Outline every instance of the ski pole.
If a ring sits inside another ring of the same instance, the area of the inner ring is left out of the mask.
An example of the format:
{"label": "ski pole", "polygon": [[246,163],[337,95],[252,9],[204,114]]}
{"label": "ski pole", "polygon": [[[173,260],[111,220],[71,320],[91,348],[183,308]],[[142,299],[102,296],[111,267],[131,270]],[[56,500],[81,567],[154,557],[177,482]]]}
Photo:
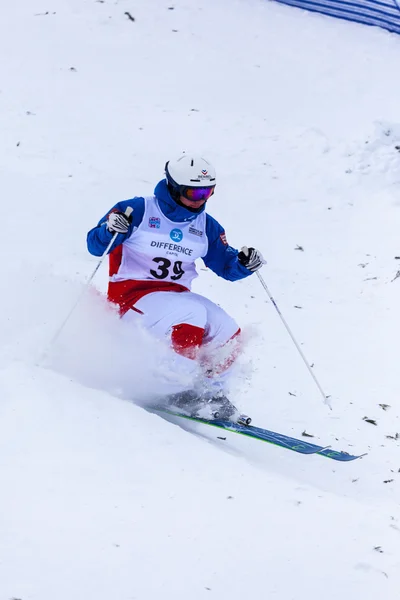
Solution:
{"label": "ski pole", "polygon": [[[49,344],[48,350],[52,347],[60,335],[71,316],[77,307],[80,303],[86,292],[89,286],[103,262],[113,244],[118,236],[118,232],[115,232],[112,237],[112,238],[104,252],[101,257],[94,270],[85,284],[83,289],[67,315],[54,335]],[[124,213],[128,218],[133,211],[133,207],[128,207]]]}
{"label": "ski pole", "polygon": [[306,366],[308,370],[319,390],[323,398],[324,403],[332,410],[332,407],[330,402],[322,387],[317,379],[308,362],[304,354],[289,327],[278,306],[269,290],[267,284],[261,275],[258,270],[256,273],[258,277],[260,282],[265,290],[270,300],[275,308],[285,327],[298,351]]}

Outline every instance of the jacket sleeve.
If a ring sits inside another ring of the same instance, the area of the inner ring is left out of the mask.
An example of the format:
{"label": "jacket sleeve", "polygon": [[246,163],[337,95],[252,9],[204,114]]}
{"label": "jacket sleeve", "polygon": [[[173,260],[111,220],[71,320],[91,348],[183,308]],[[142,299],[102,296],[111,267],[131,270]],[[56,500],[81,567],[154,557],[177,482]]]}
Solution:
{"label": "jacket sleeve", "polygon": [[103,218],[99,222],[96,227],[90,230],[87,235],[87,247],[89,252],[95,256],[102,256],[111,240],[114,234],[107,229],[106,224],[108,215],[112,212],[118,211],[125,212],[129,206],[133,209],[131,222],[127,233],[123,234],[118,234],[112,246],[109,251],[110,252],[126,240],[139,225],[143,219],[144,211],[144,198],[140,197],[135,197],[133,199],[122,201],[113,206]]}
{"label": "jacket sleeve", "polygon": [[208,240],[208,249],[207,253],[203,258],[204,264],[219,276],[230,281],[234,281],[242,279],[252,274],[247,268],[240,264],[238,260],[238,251],[227,244],[225,232],[221,225],[214,219],[210,215],[206,215],[206,233]]}

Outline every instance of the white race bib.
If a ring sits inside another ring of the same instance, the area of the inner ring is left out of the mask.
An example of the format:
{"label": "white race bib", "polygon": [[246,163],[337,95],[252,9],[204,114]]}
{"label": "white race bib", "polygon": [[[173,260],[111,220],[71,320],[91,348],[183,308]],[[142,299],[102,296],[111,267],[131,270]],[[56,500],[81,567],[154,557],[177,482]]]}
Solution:
{"label": "white race bib", "polygon": [[155,280],[178,283],[190,289],[192,281],[198,275],[195,266],[195,260],[206,255],[208,250],[208,241],[206,235],[206,215],[205,210],[190,222],[176,223],[165,217],[159,207],[157,199],[153,196],[145,198],[145,208],[142,221],[138,227],[122,245],[122,260],[117,273],[109,279],[114,282],[125,280]]}

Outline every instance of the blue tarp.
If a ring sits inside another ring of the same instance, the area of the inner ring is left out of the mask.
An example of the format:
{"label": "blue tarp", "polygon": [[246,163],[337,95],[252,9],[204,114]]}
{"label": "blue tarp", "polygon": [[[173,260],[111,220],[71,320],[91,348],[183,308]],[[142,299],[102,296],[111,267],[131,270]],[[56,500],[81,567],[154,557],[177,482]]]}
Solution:
{"label": "blue tarp", "polygon": [[277,0],[283,3],[312,11],[347,20],[383,28],[395,33],[400,34],[400,0],[345,0]]}

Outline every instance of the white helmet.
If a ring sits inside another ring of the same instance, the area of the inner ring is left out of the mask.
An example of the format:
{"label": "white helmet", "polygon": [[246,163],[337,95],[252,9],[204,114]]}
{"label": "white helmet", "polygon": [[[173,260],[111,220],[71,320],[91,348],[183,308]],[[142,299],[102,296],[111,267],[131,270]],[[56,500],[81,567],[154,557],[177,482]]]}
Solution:
{"label": "white helmet", "polygon": [[187,187],[191,188],[198,187],[214,187],[216,184],[216,175],[214,167],[208,161],[202,157],[185,154],[175,160],[166,162],[165,170],[167,182],[173,189],[180,187]]}

